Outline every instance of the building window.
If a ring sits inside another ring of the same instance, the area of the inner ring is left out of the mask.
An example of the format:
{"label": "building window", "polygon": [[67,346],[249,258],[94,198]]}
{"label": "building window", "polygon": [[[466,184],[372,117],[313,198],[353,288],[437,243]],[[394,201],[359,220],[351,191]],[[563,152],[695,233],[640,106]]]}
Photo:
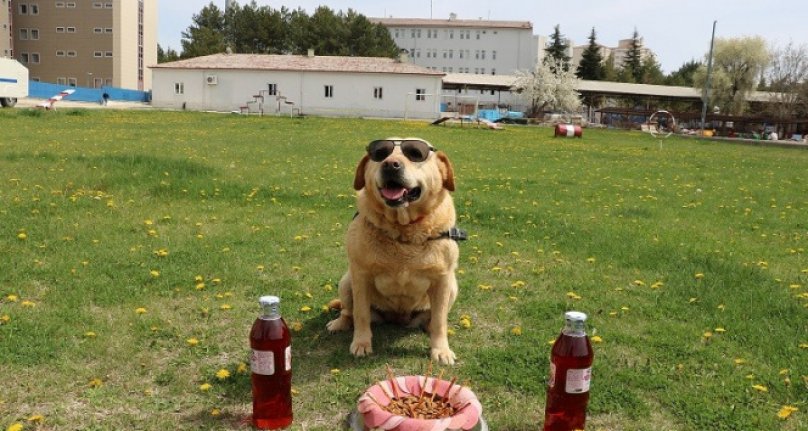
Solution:
{"label": "building window", "polygon": [[29,34],[28,29],[26,28],[21,28],[19,31],[19,36],[20,40],[28,40]]}
{"label": "building window", "polygon": [[492,60],[496,60],[497,52],[498,51],[494,50],[492,52]]}
{"label": "building window", "polygon": [[482,50],[481,53],[481,59],[484,60],[485,60],[486,55],[486,51],[484,50]]}
{"label": "building window", "polygon": [[113,57],[113,52],[111,51],[105,51],[104,56],[105,54],[105,57],[109,58]]}
{"label": "building window", "polygon": [[183,95],[184,93],[184,83],[180,82],[174,84],[174,89],[175,95]]}
{"label": "building window", "polygon": [[56,27],[56,32],[59,33],[64,33],[65,31],[65,27]]}
{"label": "building window", "polygon": [[426,90],[424,89],[416,89],[415,100],[418,101],[425,101],[426,99]]}
{"label": "building window", "polygon": [[76,8],[76,3],[74,2],[66,2],[66,7],[69,8]]}
{"label": "building window", "polygon": [[93,29],[93,32],[96,34],[102,34],[103,32],[103,28],[97,27]]}
{"label": "building window", "polygon": [[72,77],[68,77],[67,82],[68,86],[72,87],[76,87],[77,85],[77,78]]}
{"label": "building window", "polygon": [[496,75],[496,69],[494,68],[492,68],[491,73],[492,75]]}
{"label": "building window", "polygon": [[19,4],[19,14],[22,15],[27,15],[28,13],[28,5],[26,4]]}
{"label": "building window", "polygon": [[104,8],[108,9],[112,9],[112,3],[108,2],[106,3],[104,3]]}
{"label": "building window", "polygon": [[31,53],[31,63],[34,64],[39,64],[40,62],[40,54],[38,53]]}
{"label": "building window", "polygon": [[270,95],[274,96],[278,94],[277,88],[277,84],[275,83],[268,83],[268,95]]}
{"label": "building window", "polygon": [[36,4],[31,4],[30,7],[30,14],[33,15],[38,15],[38,5]]}
{"label": "building window", "polygon": [[103,85],[103,78],[94,78],[93,81],[93,88],[101,88]]}
{"label": "building window", "polygon": [[69,33],[76,33],[76,28],[74,27],[66,27],[66,32]]}
{"label": "building window", "polygon": [[103,3],[101,2],[94,2],[92,6],[95,9],[99,9],[103,8]]}
{"label": "building window", "polygon": [[65,6],[65,2],[56,2],[55,5],[56,8],[64,8]]}
{"label": "building window", "polygon": [[30,36],[31,40],[39,40],[39,30],[37,29],[30,29]]}
{"label": "building window", "polygon": [[112,28],[104,28],[104,32],[108,34],[112,34],[113,30]]}
{"label": "building window", "polygon": [[374,99],[382,99],[383,97],[383,88],[381,87],[374,87]]}
{"label": "building window", "polygon": [[477,31],[476,34],[476,39],[479,40],[480,38],[480,31]]}
{"label": "building window", "polygon": [[56,56],[59,57],[65,57],[65,55],[66,55],[64,50],[57,50],[56,52]]}
{"label": "building window", "polygon": [[326,85],[325,84],[324,89],[325,98],[333,98],[333,85]]}
{"label": "building window", "polygon": [[70,50],[66,52],[67,57],[77,57],[77,52],[72,50]]}
{"label": "building window", "polygon": [[67,83],[67,79],[64,77],[58,77],[57,80],[57,84],[60,85],[66,85]]}
{"label": "building window", "polygon": [[97,58],[102,58],[103,56],[103,52],[101,51],[94,51],[94,57]]}
{"label": "building window", "polygon": [[21,63],[25,64],[29,63],[29,54],[26,52],[22,52],[20,55],[20,59]]}

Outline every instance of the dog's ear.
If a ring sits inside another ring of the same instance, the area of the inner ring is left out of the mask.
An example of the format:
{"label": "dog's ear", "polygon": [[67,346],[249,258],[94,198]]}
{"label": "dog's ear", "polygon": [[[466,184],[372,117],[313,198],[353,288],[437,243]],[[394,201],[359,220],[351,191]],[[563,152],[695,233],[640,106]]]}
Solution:
{"label": "dog's ear", "polygon": [[439,167],[443,180],[443,187],[452,192],[455,190],[453,167],[446,154],[441,151],[437,151],[436,155],[439,161]]}
{"label": "dog's ear", "polygon": [[358,191],[365,187],[365,172],[366,166],[369,160],[368,155],[365,155],[361,160],[357,166],[354,181],[354,189]]}

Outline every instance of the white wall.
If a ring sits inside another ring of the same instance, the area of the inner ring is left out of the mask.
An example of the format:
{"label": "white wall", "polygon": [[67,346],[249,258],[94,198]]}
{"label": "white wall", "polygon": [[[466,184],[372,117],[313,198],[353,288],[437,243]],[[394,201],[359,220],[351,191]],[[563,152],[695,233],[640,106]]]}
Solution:
{"label": "white wall", "polygon": [[[154,68],[153,73],[153,94],[152,103],[154,107],[181,109],[184,103],[187,110],[237,111],[262,90],[266,90],[270,83],[277,84],[277,90],[305,114],[331,116],[365,116],[399,118],[438,118],[441,76],[367,73],[225,70],[187,70]],[[277,102],[271,95],[264,103],[264,112],[269,115],[277,112]],[[434,96],[427,97],[425,101],[416,101],[413,93],[419,88]],[[374,87],[382,87],[382,100],[374,99]],[[207,85],[205,77],[215,75],[218,83],[214,85]],[[333,86],[333,97],[325,98],[325,85]],[[176,83],[183,83],[184,94],[175,94]],[[280,113],[289,115],[289,105],[282,105]]]}

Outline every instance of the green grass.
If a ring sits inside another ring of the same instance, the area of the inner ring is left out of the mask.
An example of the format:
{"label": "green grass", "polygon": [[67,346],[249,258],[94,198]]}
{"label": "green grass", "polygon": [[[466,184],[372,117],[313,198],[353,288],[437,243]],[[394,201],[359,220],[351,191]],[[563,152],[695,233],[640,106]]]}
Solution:
{"label": "green grass", "polygon": [[[588,430],[807,430],[808,418],[808,151],[726,144],[676,138],[660,141],[638,132],[586,130],[583,139],[553,139],[550,128],[511,127],[502,132],[394,121],[268,118],[176,112],[60,111],[35,115],[23,110],[2,110],[0,120],[0,430],[18,422],[28,429],[56,430],[179,429],[243,429],[251,409],[249,375],[237,371],[248,359],[248,332],[261,294],[280,294],[283,314],[293,331],[295,430],[337,430],[364,388],[383,376],[386,362],[400,374],[421,372],[428,361],[428,339],[423,333],[390,326],[374,328],[374,356],[356,359],[347,352],[351,334],[328,335],[324,325],[334,315],[322,312],[346,266],[342,238],[354,212],[352,178],[366,142],[391,135],[424,137],[448,154],[456,169],[459,224],[472,235],[461,247],[459,298],[450,314],[451,344],[460,362],[446,372],[468,382],[481,399],[491,430],[537,430],[542,422],[550,341],[558,334],[565,309],[587,311],[591,333],[598,335]],[[786,404],[800,409],[784,421],[776,415]],[[220,368],[231,372],[225,381],[215,377]],[[463,315],[470,317],[471,328],[460,324]]]}

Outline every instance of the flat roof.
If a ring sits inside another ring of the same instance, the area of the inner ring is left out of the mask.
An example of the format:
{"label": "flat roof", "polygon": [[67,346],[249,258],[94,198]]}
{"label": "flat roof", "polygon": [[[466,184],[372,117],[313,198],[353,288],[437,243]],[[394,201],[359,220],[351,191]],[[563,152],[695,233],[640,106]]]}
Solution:
{"label": "flat roof", "polygon": [[443,77],[444,73],[431,70],[411,63],[383,57],[310,56],[298,55],[236,54],[229,54],[222,53],[158,64],[149,66],[153,69],[217,70],[259,70],[292,71],[374,73],[424,75]]}
{"label": "flat roof", "polygon": [[373,23],[378,23],[388,27],[445,27],[468,28],[492,28],[515,29],[533,29],[532,23],[528,21],[506,21],[475,19],[437,19],[415,18],[391,18],[367,18]]}
{"label": "flat roof", "polygon": [[[658,85],[625,83],[605,81],[579,80],[576,89],[580,92],[640,96],[651,96],[671,98],[696,99],[701,99],[701,90],[690,87]],[[447,73],[442,80],[445,86],[459,87],[468,86],[477,88],[510,89],[515,84],[517,77],[513,75],[489,75],[454,73]],[[753,91],[746,100],[756,102],[770,102],[775,95],[769,92]]]}

